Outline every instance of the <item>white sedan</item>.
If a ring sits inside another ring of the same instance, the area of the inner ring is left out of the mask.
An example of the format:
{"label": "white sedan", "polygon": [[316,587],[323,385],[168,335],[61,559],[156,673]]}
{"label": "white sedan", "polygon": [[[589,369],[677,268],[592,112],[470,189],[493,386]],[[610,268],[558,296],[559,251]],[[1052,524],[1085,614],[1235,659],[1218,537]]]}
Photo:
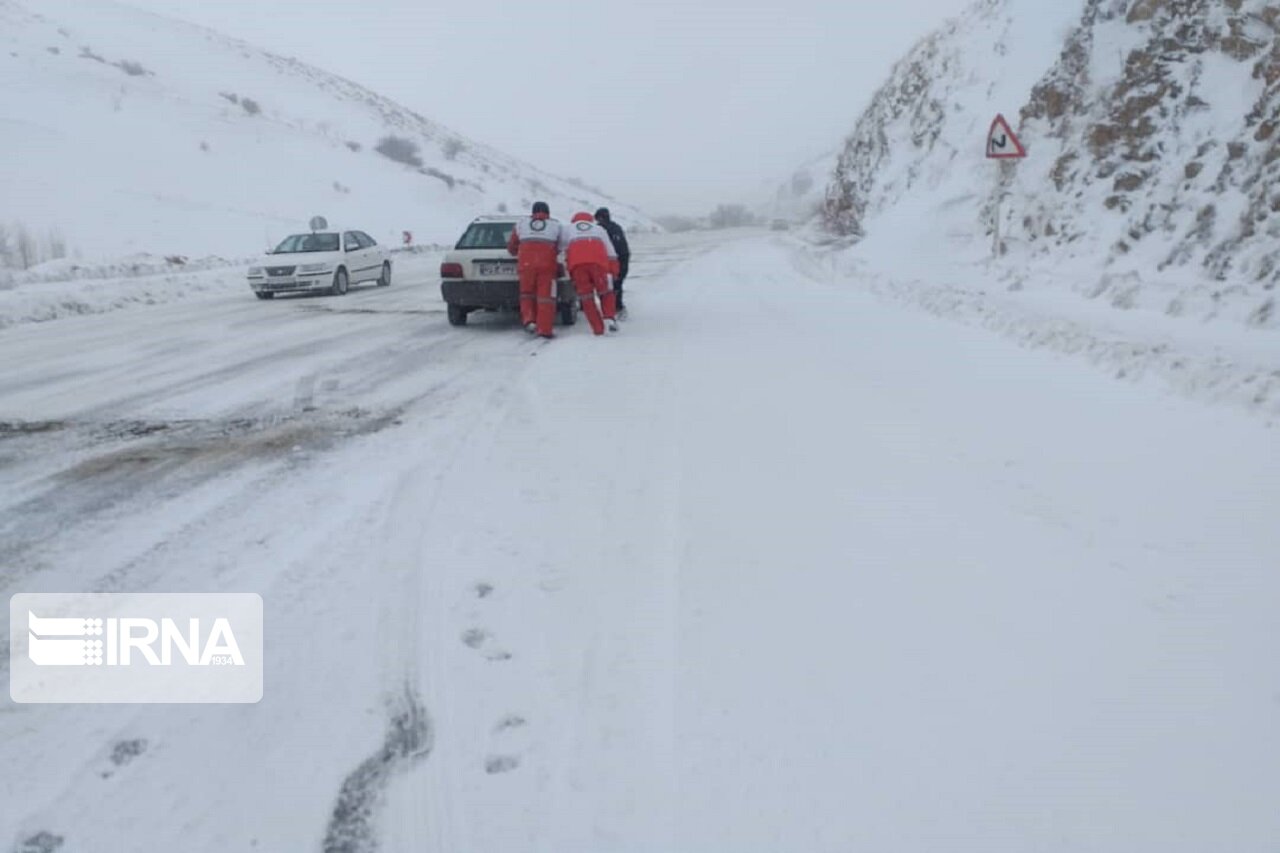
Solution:
{"label": "white sedan", "polygon": [[323,291],[333,295],[344,295],[351,285],[363,282],[375,282],[379,287],[391,284],[391,263],[388,252],[362,231],[313,231],[289,236],[267,255],[262,264],[250,267],[247,273],[249,284],[259,299],[271,299],[278,293],[289,293]]}

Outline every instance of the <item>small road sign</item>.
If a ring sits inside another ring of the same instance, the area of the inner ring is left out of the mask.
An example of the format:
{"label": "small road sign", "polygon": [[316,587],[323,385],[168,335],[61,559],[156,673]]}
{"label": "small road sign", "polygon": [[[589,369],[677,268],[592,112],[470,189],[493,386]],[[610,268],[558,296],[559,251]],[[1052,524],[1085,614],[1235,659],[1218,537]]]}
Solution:
{"label": "small road sign", "polygon": [[1016,136],[1003,115],[997,115],[991,126],[987,139],[986,150],[986,156],[991,159],[1021,159],[1027,156],[1026,150]]}

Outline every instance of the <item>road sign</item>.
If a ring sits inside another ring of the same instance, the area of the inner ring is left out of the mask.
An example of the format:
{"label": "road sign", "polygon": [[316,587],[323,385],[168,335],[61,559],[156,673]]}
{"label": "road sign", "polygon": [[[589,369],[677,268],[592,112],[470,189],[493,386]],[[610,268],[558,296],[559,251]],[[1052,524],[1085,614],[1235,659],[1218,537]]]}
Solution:
{"label": "road sign", "polygon": [[1021,159],[1027,156],[1026,150],[1016,136],[1003,115],[997,115],[991,126],[987,139],[986,156],[991,159]]}

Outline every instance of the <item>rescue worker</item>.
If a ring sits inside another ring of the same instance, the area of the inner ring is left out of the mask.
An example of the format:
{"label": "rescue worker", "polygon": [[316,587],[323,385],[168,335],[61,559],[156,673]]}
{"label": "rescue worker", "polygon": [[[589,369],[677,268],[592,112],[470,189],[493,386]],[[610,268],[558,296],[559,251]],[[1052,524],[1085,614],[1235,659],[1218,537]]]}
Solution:
{"label": "rescue worker", "polygon": [[610,212],[607,207],[600,207],[595,214],[596,222],[607,232],[618,259],[619,265],[619,271],[614,280],[615,306],[619,317],[625,318],[626,310],[623,299],[623,283],[627,277],[629,268],[630,252],[625,233],[621,226],[612,220]]}
{"label": "rescue worker", "polygon": [[568,234],[563,225],[550,217],[549,205],[540,201],[533,204],[530,218],[518,220],[508,241],[507,251],[518,259],[519,292],[521,321],[526,331],[548,338],[554,337],[552,329],[557,308],[556,299],[557,259],[559,252],[566,246]]}
{"label": "rescue worker", "polygon": [[579,212],[573,216],[568,231],[566,263],[584,312],[595,336],[604,334],[606,322],[611,333],[618,331],[615,316],[615,295],[611,285],[611,277],[616,277],[619,270],[618,257],[607,232],[594,222],[591,213]]}

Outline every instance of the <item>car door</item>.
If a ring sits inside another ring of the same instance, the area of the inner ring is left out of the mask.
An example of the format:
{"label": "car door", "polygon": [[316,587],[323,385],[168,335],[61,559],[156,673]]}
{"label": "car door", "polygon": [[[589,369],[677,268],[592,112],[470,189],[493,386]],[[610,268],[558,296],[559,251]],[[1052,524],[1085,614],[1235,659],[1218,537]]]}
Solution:
{"label": "car door", "polygon": [[368,269],[368,256],[356,232],[348,231],[343,233],[343,246],[344,258],[351,282],[355,283],[367,280],[369,276]]}
{"label": "car door", "polygon": [[365,248],[372,277],[376,278],[380,276],[382,263],[387,259],[387,254],[385,250],[376,243],[376,241],[365,232],[356,232]]}

